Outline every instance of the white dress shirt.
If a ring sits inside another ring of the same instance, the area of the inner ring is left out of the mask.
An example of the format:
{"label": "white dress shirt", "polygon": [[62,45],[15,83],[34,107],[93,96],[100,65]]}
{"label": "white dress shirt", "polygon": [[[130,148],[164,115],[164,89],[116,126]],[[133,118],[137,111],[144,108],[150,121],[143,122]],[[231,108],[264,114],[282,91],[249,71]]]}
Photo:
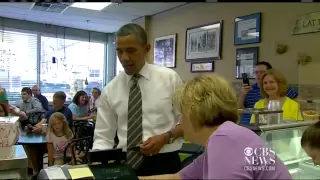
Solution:
{"label": "white dress shirt", "polygon": [[[175,127],[179,120],[180,113],[173,109],[172,98],[175,88],[182,85],[183,83],[179,75],[171,69],[146,63],[139,73],[142,77],[138,81],[142,96],[142,104],[143,118],[142,122],[143,132],[143,141],[144,141],[153,136],[165,133]],[[97,117],[97,121],[94,134],[94,138],[93,149],[97,150],[114,148],[114,138],[117,130],[119,141],[118,148],[123,148],[126,152],[127,144],[127,131],[128,109],[128,102],[132,76],[130,76],[123,72],[118,75],[110,82],[106,86],[102,91],[99,102]],[[161,149],[160,153],[177,151],[182,147],[183,139],[178,137],[173,144],[167,144]]]}

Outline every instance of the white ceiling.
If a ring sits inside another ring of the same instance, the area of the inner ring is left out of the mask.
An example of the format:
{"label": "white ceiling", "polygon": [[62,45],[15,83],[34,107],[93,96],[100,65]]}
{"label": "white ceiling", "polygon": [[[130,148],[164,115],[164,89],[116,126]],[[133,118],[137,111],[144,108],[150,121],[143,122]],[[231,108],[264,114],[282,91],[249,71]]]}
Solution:
{"label": "white ceiling", "polygon": [[153,15],[182,5],[187,3],[123,3],[119,5],[113,4],[107,7],[101,11],[97,11],[91,10],[68,7],[62,14],[50,12],[44,12],[40,11],[30,10],[34,3],[0,3],[0,17],[4,17],[9,18],[29,21],[55,25],[74,28],[94,31],[101,32],[114,32],[120,27],[125,24],[130,22],[135,19],[148,15]]}

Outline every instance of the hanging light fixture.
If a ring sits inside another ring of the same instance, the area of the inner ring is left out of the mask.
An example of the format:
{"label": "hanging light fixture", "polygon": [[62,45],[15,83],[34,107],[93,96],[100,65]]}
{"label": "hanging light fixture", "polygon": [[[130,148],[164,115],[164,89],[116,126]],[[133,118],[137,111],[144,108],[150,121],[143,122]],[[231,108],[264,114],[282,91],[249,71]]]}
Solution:
{"label": "hanging light fixture", "polygon": [[[91,57],[90,50],[91,46],[90,48],[91,42],[91,32],[89,28],[89,20],[87,20],[87,24],[88,28],[87,26],[88,32],[88,53],[87,60],[90,61]],[[88,80],[86,76],[84,84],[87,85],[88,85]],[[88,65],[88,70],[90,73],[90,69]]]}
{"label": "hanging light fixture", "polygon": [[67,66],[66,57],[66,41],[65,43],[66,37],[66,27],[64,27],[64,38],[63,36],[64,40],[64,53],[63,62],[63,66],[66,67]]}
{"label": "hanging light fixture", "polygon": [[57,61],[57,57],[56,56],[58,49],[58,40],[59,42],[58,37],[58,26],[56,26],[56,46],[54,50],[54,56],[52,58],[52,62],[54,65]]}
{"label": "hanging light fixture", "polygon": [[2,49],[2,51],[5,47],[4,38],[4,33],[5,35],[4,30],[4,18],[1,18],[1,32],[2,30],[1,34],[2,32],[1,38],[0,49]]}

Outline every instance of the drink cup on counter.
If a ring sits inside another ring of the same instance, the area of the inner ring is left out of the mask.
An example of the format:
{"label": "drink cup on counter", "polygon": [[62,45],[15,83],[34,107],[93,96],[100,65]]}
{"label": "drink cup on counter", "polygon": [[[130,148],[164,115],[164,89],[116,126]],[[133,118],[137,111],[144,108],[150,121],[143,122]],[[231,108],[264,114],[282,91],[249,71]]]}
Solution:
{"label": "drink cup on counter", "polygon": [[280,100],[270,100],[268,104],[268,110],[281,110],[282,109]]}
{"label": "drink cup on counter", "polygon": [[[271,113],[273,114],[268,114],[268,123],[267,123],[268,125],[275,124],[279,124],[281,122],[282,118],[282,113]],[[281,102],[280,100],[270,100],[268,103],[268,110],[274,111],[279,110],[281,110],[282,109]]]}

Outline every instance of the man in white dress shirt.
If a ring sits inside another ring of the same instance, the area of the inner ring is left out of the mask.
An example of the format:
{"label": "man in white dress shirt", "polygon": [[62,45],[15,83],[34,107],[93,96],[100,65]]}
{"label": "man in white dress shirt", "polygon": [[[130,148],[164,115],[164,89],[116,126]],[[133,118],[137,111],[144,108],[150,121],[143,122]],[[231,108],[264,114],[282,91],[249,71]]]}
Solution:
{"label": "man in white dress shirt", "polygon": [[[179,119],[180,113],[173,108],[172,101],[172,96],[176,87],[180,86],[183,83],[179,75],[173,70],[163,67],[146,63],[146,58],[150,48],[145,30],[140,26],[136,24],[126,24],[119,29],[116,33],[116,48],[118,57],[125,71],[114,78],[103,90],[100,99],[98,110],[96,127],[95,131],[93,149],[111,149],[114,145],[114,139],[117,131],[119,141],[118,148],[122,148],[126,151],[127,163],[136,170],[137,176],[146,176],[158,174],[169,174],[178,172],[181,168],[181,164],[178,152],[182,145],[183,141],[181,137],[184,133],[179,125]],[[140,146],[140,150],[136,150],[136,146]]]}

